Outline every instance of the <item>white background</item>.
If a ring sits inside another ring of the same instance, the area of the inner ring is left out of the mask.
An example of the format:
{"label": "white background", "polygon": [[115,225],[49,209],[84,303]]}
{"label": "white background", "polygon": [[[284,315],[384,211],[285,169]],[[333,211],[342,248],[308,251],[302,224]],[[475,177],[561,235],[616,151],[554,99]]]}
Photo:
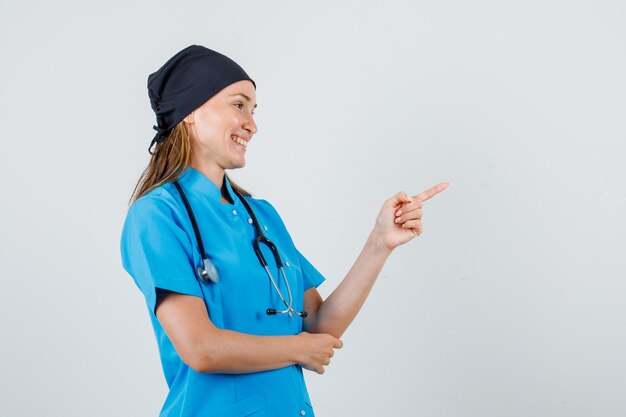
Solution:
{"label": "white background", "polygon": [[439,182],[451,181],[449,188],[425,204],[424,233],[392,254],[360,315],[343,337],[345,344],[323,376],[305,373],[317,416],[626,416],[625,236],[626,182],[626,4],[620,0],[463,1],[223,2],[126,1],[121,3],[0,1],[0,176],[4,193],[0,210],[0,371],[0,416],[157,416],[167,390],[143,297],[121,266],[118,243],[130,193],[149,157],[147,151],[155,122],[146,91],[146,77],[180,49],[195,43],[233,57],[257,83],[259,132],[247,151],[247,167],[230,173],[236,182],[277,206],[298,247],[328,279],[319,290],[326,297],[347,273],[364,243],[383,200],[402,190],[414,195]]}

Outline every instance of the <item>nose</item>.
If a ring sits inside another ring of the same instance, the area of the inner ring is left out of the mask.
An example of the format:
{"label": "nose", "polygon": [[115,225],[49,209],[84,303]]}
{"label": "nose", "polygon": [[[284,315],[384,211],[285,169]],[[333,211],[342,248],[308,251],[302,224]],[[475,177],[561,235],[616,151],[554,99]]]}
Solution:
{"label": "nose", "polygon": [[257,126],[254,120],[253,114],[250,112],[246,112],[243,128],[249,132],[253,135],[256,134],[257,130]]}

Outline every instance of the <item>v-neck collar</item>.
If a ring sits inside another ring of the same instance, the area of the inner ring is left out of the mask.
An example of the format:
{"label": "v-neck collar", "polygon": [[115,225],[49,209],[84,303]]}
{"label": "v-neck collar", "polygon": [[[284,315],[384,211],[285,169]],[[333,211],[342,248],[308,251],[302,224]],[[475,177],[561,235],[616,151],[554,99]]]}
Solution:
{"label": "v-neck collar", "polygon": [[232,207],[238,204],[238,199],[232,188],[227,176],[224,173],[223,181],[230,198],[235,204],[225,203],[221,203],[222,193],[218,186],[202,173],[189,165],[177,181],[186,189],[192,190],[205,196],[215,203],[227,207]]}

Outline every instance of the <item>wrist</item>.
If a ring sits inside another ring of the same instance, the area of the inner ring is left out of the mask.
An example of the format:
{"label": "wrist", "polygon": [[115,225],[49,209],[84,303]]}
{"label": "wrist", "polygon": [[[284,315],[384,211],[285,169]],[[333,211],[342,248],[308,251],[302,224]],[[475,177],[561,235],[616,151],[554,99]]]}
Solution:
{"label": "wrist", "polygon": [[303,363],[303,357],[304,347],[302,343],[303,333],[297,334],[299,335],[287,336],[290,337],[291,354],[289,360],[295,364],[300,365]]}
{"label": "wrist", "polygon": [[381,233],[379,233],[375,227],[370,233],[367,240],[366,245],[370,247],[376,254],[382,255],[386,257],[390,255],[394,248],[390,248],[385,241]]}

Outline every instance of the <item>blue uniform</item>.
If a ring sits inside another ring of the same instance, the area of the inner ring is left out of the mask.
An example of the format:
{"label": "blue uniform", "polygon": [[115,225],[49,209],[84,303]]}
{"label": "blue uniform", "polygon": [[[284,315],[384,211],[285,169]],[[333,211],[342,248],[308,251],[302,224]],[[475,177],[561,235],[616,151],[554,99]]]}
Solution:
{"label": "blue uniform", "polygon": [[[254,335],[294,335],[302,332],[302,318],[284,314],[273,316],[265,315],[266,308],[285,308],[253,249],[254,230],[250,217],[224,175],[225,186],[234,204],[221,204],[221,192],[215,184],[199,171],[189,167],[178,180],[186,194],[194,211],[207,253],[219,272],[220,283],[204,283],[198,279],[197,268],[202,262],[192,226],[180,195],[172,183],[161,185],[133,203],[128,212],[122,233],[121,250],[123,265],[144,295],[157,341],[163,369],[170,390],[159,416],[229,417],[250,416],[286,417],[291,416],[314,416],[300,365],[294,365],[274,370],[244,374],[198,373],[182,361],[154,313],[157,288],[204,298],[211,320],[217,327]],[[302,311],[304,291],[323,282],[324,278],[296,248],[277,211],[267,201],[245,196],[267,237],[273,241],[280,253],[291,288],[294,310]],[[261,245],[273,276],[286,298],[287,290],[269,249]]]}

